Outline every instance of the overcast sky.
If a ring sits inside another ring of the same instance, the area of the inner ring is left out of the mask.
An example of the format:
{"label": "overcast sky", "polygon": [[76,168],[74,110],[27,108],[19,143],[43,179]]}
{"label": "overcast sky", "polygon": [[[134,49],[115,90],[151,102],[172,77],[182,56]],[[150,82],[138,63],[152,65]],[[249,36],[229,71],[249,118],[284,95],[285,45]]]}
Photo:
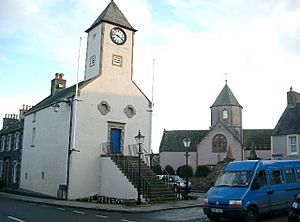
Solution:
{"label": "overcast sky", "polygon": [[[210,128],[210,108],[225,84],[225,79],[239,102],[243,107],[243,129],[273,129],[286,106],[286,94],[292,85],[294,91],[300,92],[300,1],[296,0],[114,0],[134,28],[138,30],[135,35],[134,54],[134,68],[133,79],[148,97],[152,99],[152,73],[154,75],[153,151],[157,153],[163,130],[190,129],[202,130]],[[110,0],[12,0],[0,2],[0,114],[2,127],[2,119],[6,113],[17,114],[23,104],[34,105],[50,94],[50,82],[56,72],[64,72],[68,87],[75,84],[76,78],[79,40],[82,36],[79,76],[79,81],[83,80],[86,43],[87,36],[85,32],[108,4]]]}

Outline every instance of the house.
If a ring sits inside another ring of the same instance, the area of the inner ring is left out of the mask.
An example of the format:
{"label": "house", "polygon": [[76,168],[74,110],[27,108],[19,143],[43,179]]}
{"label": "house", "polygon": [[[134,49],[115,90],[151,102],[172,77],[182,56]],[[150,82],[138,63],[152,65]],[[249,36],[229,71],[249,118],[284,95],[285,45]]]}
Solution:
{"label": "house", "polygon": [[287,105],[276,126],[272,134],[272,147],[271,151],[272,155],[272,159],[300,159],[300,149],[299,151],[300,143],[299,137],[300,135],[300,94],[294,91],[291,87],[287,94]]}
{"label": "house", "polygon": [[19,116],[16,114],[6,114],[3,120],[3,126],[0,132],[0,188],[9,189],[18,189],[20,182],[21,159],[22,149],[23,127],[24,121],[23,119],[24,113],[31,107],[27,105],[23,105],[23,107],[19,112]]}
{"label": "house", "polygon": [[254,148],[259,158],[264,159],[270,159],[271,139],[272,130],[268,129],[242,129],[242,107],[229,87],[226,80],[225,85],[211,107],[211,127],[207,130],[182,130],[164,131],[160,145],[159,156],[160,154],[160,162],[163,167],[168,165],[172,166],[175,170],[180,166],[185,164],[185,157],[186,147],[185,149],[182,142],[185,137],[189,137],[192,141],[188,150],[189,154],[188,161],[195,171],[198,165],[207,165],[214,166],[220,161],[224,160],[229,151],[233,155],[233,159],[238,160],[243,160],[249,158],[251,146]]}
{"label": "house", "polygon": [[74,199],[89,196],[93,194],[98,194],[103,196],[128,199],[136,198],[137,190],[123,174],[110,157],[111,154],[131,155],[136,153],[136,142],[135,138],[139,131],[146,137],[142,148],[144,153],[150,153],[151,123],[151,115],[152,103],[132,80],[134,35],[136,31],[127,20],[114,1],[112,0],[95,21],[86,31],[88,35],[87,44],[84,81],[67,88],[63,73],[56,73],[54,78],[51,82],[51,94],[33,107],[25,114],[24,123],[23,150],[22,159],[21,182],[20,187],[25,190],[32,191],[46,195],[67,199]]}

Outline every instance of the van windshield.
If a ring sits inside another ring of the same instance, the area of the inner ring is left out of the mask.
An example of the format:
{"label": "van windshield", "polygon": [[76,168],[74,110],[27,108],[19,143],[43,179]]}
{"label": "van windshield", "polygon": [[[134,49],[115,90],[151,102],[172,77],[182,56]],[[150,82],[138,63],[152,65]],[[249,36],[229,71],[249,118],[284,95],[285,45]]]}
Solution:
{"label": "van windshield", "polygon": [[228,172],[224,172],[221,174],[219,176],[215,183],[215,186],[218,187],[247,187],[250,183],[251,178],[252,176],[252,172],[250,171],[230,171]]}

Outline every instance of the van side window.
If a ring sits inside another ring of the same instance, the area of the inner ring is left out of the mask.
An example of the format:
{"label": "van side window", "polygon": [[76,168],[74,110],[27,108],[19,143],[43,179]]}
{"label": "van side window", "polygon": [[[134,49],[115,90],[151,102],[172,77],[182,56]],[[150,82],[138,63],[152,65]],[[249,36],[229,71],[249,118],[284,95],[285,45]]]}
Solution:
{"label": "van side window", "polygon": [[271,170],[269,171],[270,183],[272,185],[277,184],[281,184],[283,183],[283,179],[281,170]]}
{"label": "van side window", "polygon": [[288,183],[295,183],[296,181],[294,170],[295,169],[286,169],[285,171],[287,182]]}
{"label": "van side window", "polygon": [[300,181],[300,169],[296,169],[297,182],[298,181]]}
{"label": "van side window", "polygon": [[264,170],[260,171],[259,170],[256,177],[257,179],[258,184],[259,182],[259,187],[262,187],[266,185],[266,175]]}

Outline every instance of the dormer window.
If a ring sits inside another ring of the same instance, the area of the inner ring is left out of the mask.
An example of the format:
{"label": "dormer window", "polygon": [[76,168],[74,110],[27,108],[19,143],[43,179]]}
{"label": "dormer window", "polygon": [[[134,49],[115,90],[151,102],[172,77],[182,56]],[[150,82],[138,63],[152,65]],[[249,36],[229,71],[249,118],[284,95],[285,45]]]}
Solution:
{"label": "dormer window", "polygon": [[223,109],[222,116],[223,120],[227,120],[229,117],[228,112],[229,111],[225,109],[224,111]]}

